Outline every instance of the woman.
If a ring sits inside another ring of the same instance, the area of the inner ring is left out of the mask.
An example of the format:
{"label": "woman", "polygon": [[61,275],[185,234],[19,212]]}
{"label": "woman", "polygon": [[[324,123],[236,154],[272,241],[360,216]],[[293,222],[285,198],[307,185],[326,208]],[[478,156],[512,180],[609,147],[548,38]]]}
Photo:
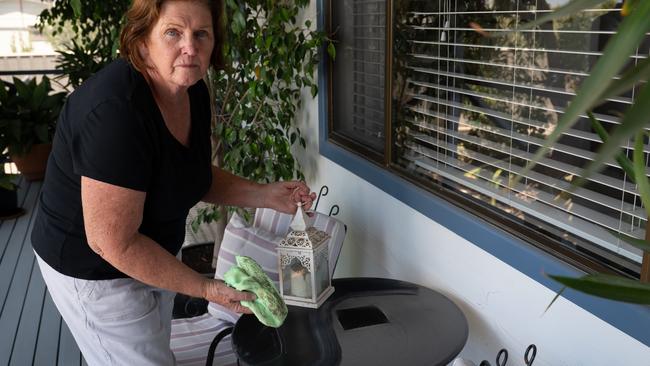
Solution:
{"label": "woman", "polygon": [[169,345],[173,293],[177,292],[219,303],[237,312],[249,312],[239,301],[254,299],[254,295],[229,288],[221,281],[207,279],[178,261],[175,256],[183,242],[187,211],[199,200],[220,204],[250,207],[268,207],[285,212],[294,212],[297,201],[310,206],[315,195],[302,182],[286,182],[261,185],[241,179],[211,165],[210,128],[210,99],[203,79],[210,65],[218,65],[221,52],[219,41],[220,1],[198,0],[135,0],[126,15],[127,23],[121,35],[121,59],[114,61],[72,93],[61,114],[42,192],[39,211],[32,238],[39,265],[53,300],[63,316],[89,365],[172,365],[175,361]]}

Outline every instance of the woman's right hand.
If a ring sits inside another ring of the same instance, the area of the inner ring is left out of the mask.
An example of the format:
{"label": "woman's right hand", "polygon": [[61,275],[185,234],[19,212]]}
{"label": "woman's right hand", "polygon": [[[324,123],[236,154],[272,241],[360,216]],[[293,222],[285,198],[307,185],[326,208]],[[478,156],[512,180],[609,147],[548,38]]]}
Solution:
{"label": "woman's right hand", "polygon": [[238,313],[253,313],[250,309],[240,304],[241,301],[252,301],[256,298],[253,293],[244,291],[239,291],[228,286],[222,280],[208,279],[204,285],[204,298],[209,301],[217,303],[229,309]]}

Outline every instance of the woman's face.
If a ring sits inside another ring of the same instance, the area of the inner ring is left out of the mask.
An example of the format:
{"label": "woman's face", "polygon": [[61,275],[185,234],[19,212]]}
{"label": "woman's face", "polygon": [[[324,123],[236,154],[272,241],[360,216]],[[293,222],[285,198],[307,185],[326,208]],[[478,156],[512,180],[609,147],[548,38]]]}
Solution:
{"label": "woman's face", "polygon": [[214,45],[214,39],[212,18],[208,5],[201,1],[183,1],[169,0],[162,4],[158,20],[154,25],[142,48],[144,58],[149,68],[148,72],[154,83],[163,83],[166,88],[188,88],[206,75]]}

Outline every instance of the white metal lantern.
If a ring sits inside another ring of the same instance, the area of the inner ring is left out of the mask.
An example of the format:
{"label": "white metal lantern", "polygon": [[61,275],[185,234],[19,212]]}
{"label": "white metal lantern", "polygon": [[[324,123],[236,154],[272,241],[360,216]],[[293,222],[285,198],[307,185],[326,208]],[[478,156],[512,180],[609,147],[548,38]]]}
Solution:
{"label": "white metal lantern", "polygon": [[287,304],[313,308],[317,308],[335,291],[331,284],[331,276],[329,272],[328,253],[328,243],[330,236],[326,233],[315,228],[311,225],[300,204],[290,226],[291,230],[287,237],[277,246],[281,295]]}

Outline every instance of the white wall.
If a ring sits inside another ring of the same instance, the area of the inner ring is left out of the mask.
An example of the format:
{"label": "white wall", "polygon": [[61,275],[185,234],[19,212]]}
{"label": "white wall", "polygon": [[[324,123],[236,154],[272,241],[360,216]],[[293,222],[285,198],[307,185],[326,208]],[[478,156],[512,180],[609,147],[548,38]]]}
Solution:
{"label": "white wall", "polygon": [[[308,183],[315,190],[325,183],[331,191],[319,204],[319,211],[327,212],[332,204],[340,205],[339,218],[348,225],[348,233],[334,277],[359,276],[378,276],[414,282],[445,294],[461,307],[469,322],[469,340],[460,355],[477,363],[487,358],[493,365],[497,351],[504,346],[510,353],[508,366],[524,366],[523,354],[528,344],[535,343],[538,348],[535,366],[587,365],[591,366],[634,365],[650,365],[650,348],[632,338],[568,301],[560,298],[545,314],[545,308],[556,294],[488,253],[405,205],[342,167],[318,154],[318,104],[305,93],[304,109],[299,114],[308,143],[308,149],[299,153]],[[315,19],[315,5],[311,4],[310,16]]]}

